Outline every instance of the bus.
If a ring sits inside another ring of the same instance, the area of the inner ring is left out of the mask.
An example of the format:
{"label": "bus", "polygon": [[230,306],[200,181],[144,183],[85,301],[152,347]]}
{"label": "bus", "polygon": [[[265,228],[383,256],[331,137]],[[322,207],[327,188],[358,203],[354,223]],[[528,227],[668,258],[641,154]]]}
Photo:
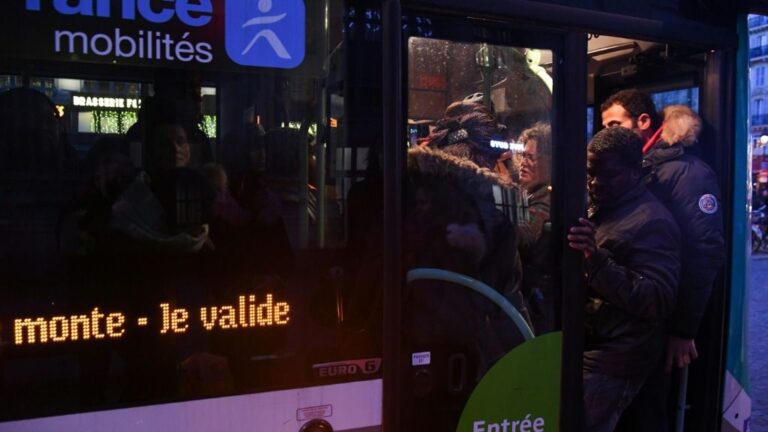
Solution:
{"label": "bus", "polygon": [[[647,5],[629,2],[404,0],[174,0],[15,0],[3,3],[0,25],[0,159],[0,431],[507,431],[581,431],[583,427],[582,375],[585,282],[581,255],[568,248],[564,232],[586,213],[586,142],[600,127],[600,103],[617,90],[638,88],[652,95],[659,109],[668,104],[689,104],[705,121],[697,152],[716,172],[722,193],[727,253],[696,340],[701,358],[692,364],[675,415],[679,431],[750,431],[750,390],[745,358],[749,195],[747,100],[747,13],[768,10],[768,1],[729,5],[716,1],[660,0]],[[423,147],[424,140],[442,130],[462,137],[447,115],[467,106],[482,106],[496,121],[490,142],[505,176],[472,169]],[[535,161],[547,178],[537,195],[524,187],[525,136],[538,128],[551,130],[551,152]],[[536,245],[523,250],[516,238],[538,222]],[[493,201],[487,209],[466,202],[477,187]],[[478,244],[472,227],[499,227]],[[459,186],[439,179],[458,174]]]}

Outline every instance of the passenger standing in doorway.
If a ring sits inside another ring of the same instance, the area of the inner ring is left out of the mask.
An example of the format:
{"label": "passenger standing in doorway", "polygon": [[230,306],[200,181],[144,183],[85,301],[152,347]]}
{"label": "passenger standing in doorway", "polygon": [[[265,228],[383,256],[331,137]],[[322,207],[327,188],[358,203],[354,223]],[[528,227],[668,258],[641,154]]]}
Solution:
{"label": "passenger standing in doorway", "polygon": [[679,105],[666,107],[662,118],[658,115],[654,103],[648,95],[636,90],[626,90],[614,94],[601,105],[603,127],[621,126],[633,130],[644,142],[643,167],[648,187],[665,205],[674,216],[682,231],[682,255],[681,281],[678,291],[678,303],[667,324],[667,344],[664,362],[638,398],[637,405],[628,410],[626,425],[629,430],[663,432],[668,430],[667,399],[664,395],[669,393],[669,373],[673,366],[681,368],[689,364],[698,357],[694,340],[707,304],[715,278],[723,262],[725,249],[722,214],[719,206],[720,193],[715,174],[707,164],[684,150],[696,142],[701,129],[701,120],[690,108]]}
{"label": "passenger standing in doorway", "polygon": [[589,432],[612,432],[622,413],[634,398],[649,375],[653,373],[663,353],[665,334],[664,321],[673,308],[680,267],[680,233],[673,216],[647,189],[642,179],[642,142],[638,136],[625,128],[611,128],[597,133],[588,145],[587,168],[590,203],[589,219],[580,218],[579,225],[570,228],[568,239],[570,247],[583,252],[588,278],[588,296],[586,306],[586,334],[583,372],[586,427]]}
{"label": "passenger standing in doorway", "polygon": [[[405,268],[435,268],[458,273],[479,280],[505,297],[527,319],[527,311],[520,290],[521,271],[517,245],[517,231],[511,218],[496,206],[495,191],[517,196],[518,186],[506,175],[496,171],[502,151],[491,146],[491,141],[499,132],[497,118],[486,106],[471,102],[456,102],[449,106],[424,144],[408,150],[407,159],[405,237],[403,258]],[[408,285],[403,316],[404,326],[415,330],[406,335],[404,352],[431,352],[430,377],[415,375],[409,377],[405,387],[413,389],[405,403],[412,408],[406,414],[411,431],[455,430],[471,390],[488,370],[507,353],[525,340],[518,333],[510,330],[509,318],[502,309],[474,291],[461,289],[454,284],[441,281],[417,281]],[[467,384],[446,387],[458,370],[454,365],[456,357],[462,359],[461,370]]]}
{"label": "passenger standing in doorway", "polygon": [[517,185],[496,170],[501,152],[491,147],[490,141],[498,131],[498,124],[493,113],[485,105],[469,102],[455,102],[446,109],[444,118],[438,121],[436,128],[424,145],[410,149],[408,154],[410,190],[415,191],[409,199],[413,202],[413,215],[408,218],[408,228],[414,234],[409,236],[413,243],[408,249],[414,266],[444,268],[474,277],[495,288],[518,308],[523,315],[527,315],[520,291],[521,270],[517,250],[517,233],[509,219],[497,208],[494,196],[494,187],[518,193]]}
{"label": "passenger standing in doorway", "polygon": [[519,183],[523,187],[527,203],[528,219],[518,225],[519,248],[523,269],[523,293],[527,301],[534,329],[537,335],[555,331],[555,315],[552,284],[550,242],[549,230],[545,227],[550,219],[551,127],[541,122],[522,132],[519,140],[525,145],[520,166]]}

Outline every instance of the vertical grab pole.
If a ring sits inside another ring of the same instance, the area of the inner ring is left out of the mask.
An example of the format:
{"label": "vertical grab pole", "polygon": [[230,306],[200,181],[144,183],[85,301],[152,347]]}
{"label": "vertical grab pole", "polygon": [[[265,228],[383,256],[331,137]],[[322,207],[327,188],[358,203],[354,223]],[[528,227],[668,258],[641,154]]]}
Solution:
{"label": "vertical grab pole", "polygon": [[[583,276],[583,264],[581,254],[568,247],[565,233],[569,227],[577,223],[578,218],[586,214],[586,123],[581,116],[572,113],[585,112],[587,104],[587,80],[579,77],[587,77],[587,34],[579,32],[567,32],[564,37],[564,46],[560,57],[555,55],[553,95],[554,110],[553,133],[553,142],[557,142],[555,168],[552,198],[552,238],[561,239],[560,248],[562,255],[560,266],[561,321],[563,334],[561,384],[561,429],[578,432],[585,431],[583,412],[582,379],[584,315],[583,301],[586,291],[586,282]],[[566,77],[578,77],[571,80]]]}
{"label": "vertical grab pole", "polygon": [[[328,87],[330,71],[330,59],[323,65],[323,78],[316,81],[316,101],[318,101],[316,108],[316,131],[315,154],[316,160],[315,181],[317,189],[317,247],[322,248],[326,247],[327,211],[326,180],[327,174],[326,157],[327,145],[330,136],[328,115],[330,104],[330,97],[328,93]],[[324,36],[321,43],[321,52],[330,54],[328,25],[329,19],[329,0],[324,0],[322,4],[325,27]]]}
{"label": "vertical grab pole", "polygon": [[401,246],[402,204],[402,174],[404,145],[402,86],[402,10],[400,0],[383,0],[382,5],[382,46],[383,52],[382,73],[383,143],[382,148],[384,189],[383,226],[383,311],[383,354],[385,366],[383,372],[383,431],[388,432],[398,432],[404,429],[400,405],[401,385],[401,358],[403,275],[400,253]]}
{"label": "vertical grab pole", "polygon": [[329,133],[326,105],[327,97],[327,86],[328,78],[319,81],[316,86],[318,98],[321,102],[317,104],[316,111],[316,119],[315,156],[316,160],[315,169],[315,178],[317,201],[317,213],[316,217],[317,221],[317,241],[316,246],[319,248],[326,248],[327,211],[326,180],[326,149]]}
{"label": "vertical grab pole", "polygon": [[303,119],[299,132],[299,139],[298,148],[299,170],[297,183],[299,204],[298,208],[299,230],[299,247],[303,249],[309,247],[309,208],[310,204],[309,193],[309,162],[308,131],[311,117],[309,117]]}
{"label": "vertical grab pole", "polygon": [[687,400],[688,366],[685,366],[681,371],[680,383],[679,388],[677,404],[676,408],[675,429],[676,432],[682,432],[684,429],[685,415]]}

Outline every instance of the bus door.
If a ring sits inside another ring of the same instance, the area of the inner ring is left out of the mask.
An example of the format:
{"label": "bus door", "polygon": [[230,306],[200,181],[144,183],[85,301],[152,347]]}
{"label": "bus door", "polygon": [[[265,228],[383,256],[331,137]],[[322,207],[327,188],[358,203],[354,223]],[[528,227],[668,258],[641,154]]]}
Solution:
{"label": "bus door", "polygon": [[[589,130],[596,132],[602,128],[601,104],[613,94],[621,90],[636,89],[649,95],[662,119],[666,108],[675,105],[684,105],[691,108],[703,120],[704,128],[695,144],[686,147],[685,153],[695,155],[707,163],[718,177],[724,214],[728,215],[730,159],[727,155],[728,143],[727,123],[729,118],[727,96],[727,73],[724,63],[729,55],[728,50],[713,50],[706,46],[685,45],[662,40],[644,40],[592,33],[588,43],[589,73],[587,121]],[[721,305],[728,304],[723,282],[719,279],[714,283],[707,308],[703,313],[695,341],[699,358],[682,372],[675,371],[672,375],[673,398],[667,403],[669,415],[676,419],[678,425],[686,424],[690,430],[704,430],[716,422],[721,405],[719,388],[724,369],[721,359],[724,348],[725,311]],[[729,373],[726,378],[726,388],[740,388],[735,377]],[[740,404],[732,404],[737,419]],[[682,277],[687,276],[684,263]],[[679,292],[678,302],[684,298]]]}
{"label": "bus door", "polygon": [[[579,126],[563,112],[567,99],[585,95],[577,48],[587,39],[569,35],[484,20],[407,11],[403,25],[403,99],[405,130],[401,267],[404,273],[400,354],[400,410],[404,430],[459,431],[559,430],[562,419],[576,425],[581,402],[579,386],[581,370],[581,284],[577,256],[563,247],[563,228],[584,211],[584,121]],[[566,56],[575,56],[572,62],[562,62]],[[574,76],[565,87],[565,76]]]}

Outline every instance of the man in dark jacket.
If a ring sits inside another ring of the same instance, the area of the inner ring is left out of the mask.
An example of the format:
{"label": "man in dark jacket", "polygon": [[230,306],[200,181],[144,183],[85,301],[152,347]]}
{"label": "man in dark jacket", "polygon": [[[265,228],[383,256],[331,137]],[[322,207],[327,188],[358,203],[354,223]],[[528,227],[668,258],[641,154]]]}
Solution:
{"label": "man in dark jacket", "polygon": [[[665,109],[663,119],[658,115],[651,97],[634,89],[615,93],[601,107],[604,127],[622,126],[631,129],[645,141],[643,163],[648,188],[659,198],[672,213],[680,226],[682,234],[682,264],[677,306],[666,325],[668,333],[664,369],[668,374],[672,366],[683,367],[691,363],[698,355],[694,341],[715,279],[725,257],[722,213],[719,206],[720,194],[715,173],[704,161],[686,152],[685,148],[695,143],[701,128],[701,120],[686,106],[672,106]],[[631,430],[661,432],[668,429],[663,393],[668,392],[669,378],[661,370],[640,399],[648,401],[627,423],[633,425]]]}
{"label": "man in dark jacket", "polygon": [[662,355],[665,335],[664,320],[673,309],[680,268],[680,233],[672,215],[647,189],[641,180],[642,142],[636,134],[625,128],[610,128],[597,133],[588,146],[588,186],[591,204],[589,220],[580,218],[580,225],[571,228],[568,237],[570,247],[583,252],[588,275],[587,326],[584,359],[584,392],[587,431],[613,431],[623,410],[630,404],[645,380],[654,370]]}

